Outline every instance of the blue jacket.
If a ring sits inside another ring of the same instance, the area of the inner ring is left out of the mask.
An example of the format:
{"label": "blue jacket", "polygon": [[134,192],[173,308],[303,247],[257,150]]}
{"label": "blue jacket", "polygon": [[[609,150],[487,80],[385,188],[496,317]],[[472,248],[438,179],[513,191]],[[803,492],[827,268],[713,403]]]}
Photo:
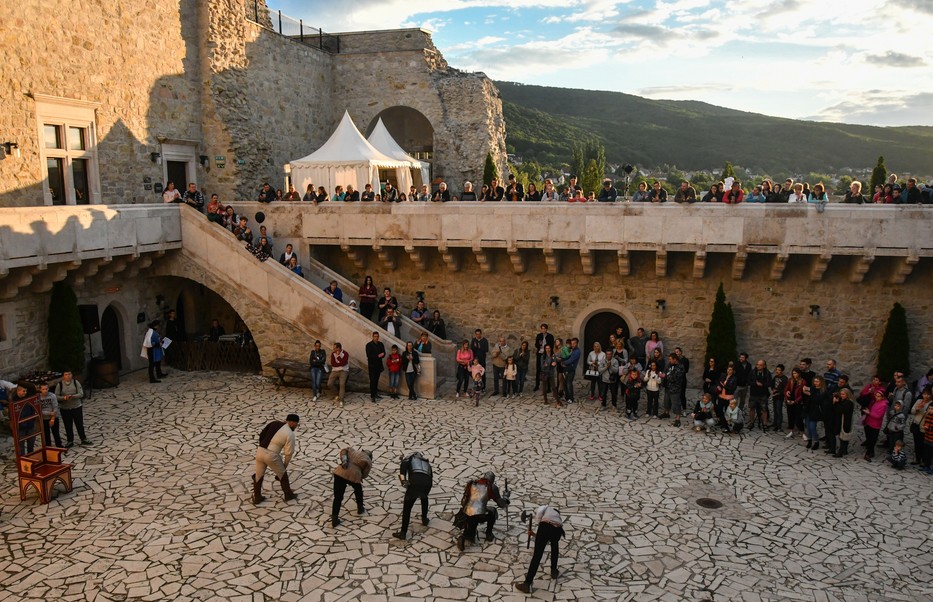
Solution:
{"label": "blue jacket", "polygon": [[582,354],[581,350],[578,347],[571,350],[571,354],[567,358],[561,362],[562,366],[564,367],[566,372],[575,372],[580,359]]}

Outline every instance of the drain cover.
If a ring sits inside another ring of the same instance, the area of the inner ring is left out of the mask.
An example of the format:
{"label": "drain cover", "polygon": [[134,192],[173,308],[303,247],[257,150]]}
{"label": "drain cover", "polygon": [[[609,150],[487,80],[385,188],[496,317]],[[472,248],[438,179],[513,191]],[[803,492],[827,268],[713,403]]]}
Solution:
{"label": "drain cover", "polygon": [[718,500],[711,498],[700,498],[695,501],[699,506],[710,509],[717,509],[722,507],[723,503]]}

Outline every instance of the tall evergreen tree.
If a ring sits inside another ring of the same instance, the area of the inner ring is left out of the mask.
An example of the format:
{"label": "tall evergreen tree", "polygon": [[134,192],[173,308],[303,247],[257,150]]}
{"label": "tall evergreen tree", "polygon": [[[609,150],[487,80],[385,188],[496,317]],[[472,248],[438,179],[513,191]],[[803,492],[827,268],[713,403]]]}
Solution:
{"label": "tall evergreen tree", "polygon": [[570,167],[571,175],[577,176],[579,184],[579,178],[582,178],[585,167],[584,156],[584,148],[579,144],[573,144],[572,155]]}
{"label": "tall evergreen tree", "polygon": [[875,186],[884,186],[887,179],[887,171],[884,162],[884,157],[879,155],[877,163],[872,172],[869,189],[863,192],[870,201],[875,192]]}
{"label": "tall evergreen tree", "polygon": [[48,326],[49,366],[52,371],[63,372],[67,370],[79,374],[83,372],[85,364],[85,351],[84,334],[76,297],[74,292],[70,286],[63,282],[58,282],[53,285],[49,306]]}
{"label": "tall evergreen tree", "polygon": [[725,181],[727,177],[737,178],[733,165],[728,161],[724,164],[724,169],[720,177],[720,181]]}
{"label": "tall evergreen tree", "polygon": [[727,366],[728,362],[737,360],[737,347],[736,328],[734,314],[730,303],[726,303],[723,286],[720,282],[716,295],[709,327],[704,365],[706,365],[711,357],[715,358],[719,367]]}
{"label": "tall evergreen tree", "polygon": [[585,194],[589,194],[591,192],[599,192],[601,184],[603,173],[599,168],[595,159],[590,159],[585,170],[581,178],[581,185],[583,188]]}
{"label": "tall evergreen tree", "polygon": [[498,169],[494,161],[491,153],[487,153],[484,167],[483,180],[484,184],[489,185],[493,178],[498,179],[499,175]]}
{"label": "tall evergreen tree", "polygon": [[906,312],[903,306],[896,302],[890,311],[880,345],[877,366],[877,373],[883,381],[891,381],[894,372],[901,372],[910,375],[910,364],[909,360],[910,350]]}

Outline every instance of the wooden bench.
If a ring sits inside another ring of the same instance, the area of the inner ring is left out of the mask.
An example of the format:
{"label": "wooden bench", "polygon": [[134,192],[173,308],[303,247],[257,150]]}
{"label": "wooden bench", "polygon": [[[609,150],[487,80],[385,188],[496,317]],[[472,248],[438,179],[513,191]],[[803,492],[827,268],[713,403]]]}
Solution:
{"label": "wooden bench", "polygon": [[73,490],[72,476],[72,464],[62,463],[62,456],[67,450],[50,446],[45,442],[41,404],[38,396],[33,396],[10,403],[10,414],[18,472],[21,500],[26,500],[28,488],[33,487],[38,494],[40,503],[48,504],[51,499],[55,484],[61,482],[67,493]]}
{"label": "wooden bench", "polygon": [[[277,358],[265,364],[276,372],[275,389],[282,387],[297,387],[312,388],[312,383],[309,362],[287,358]],[[368,391],[368,374],[364,371],[351,364],[346,387],[346,391]],[[322,387],[326,387],[327,373],[325,373],[322,382]],[[387,372],[383,371],[383,380],[387,380]]]}
{"label": "wooden bench", "polygon": [[277,358],[266,364],[273,369],[277,376],[276,389],[282,386],[305,387],[311,387],[312,383],[310,375],[310,368],[307,362],[292,359],[282,358]]}

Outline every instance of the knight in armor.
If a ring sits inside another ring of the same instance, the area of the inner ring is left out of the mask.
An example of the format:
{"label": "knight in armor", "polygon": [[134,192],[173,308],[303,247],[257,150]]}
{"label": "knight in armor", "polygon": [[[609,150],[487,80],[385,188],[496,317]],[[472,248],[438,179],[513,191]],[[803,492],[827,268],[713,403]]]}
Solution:
{"label": "knight in armor", "polygon": [[488,504],[491,499],[499,507],[507,507],[510,502],[508,497],[500,494],[499,488],[495,483],[495,474],[489,470],[481,478],[469,481],[466,485],[461,504],[462,508],[455,519],[454,526],[464,529],[457,541],[457,546],[460,551],[464,550],[466,539],[475,544],[478,524],[486,523],[486,542],[494,539],[493,528],[498,516],[496,508],[488,508]]}
{"label": "knight in armor", "polygon": [[267,469],[272,471],[280,482],[286,501],[296,499],[297,495],[291,490],[287,468],[294,453],[295,445],[295,436],[294,432],[300,422],[297,414],[289,414],[284,422],[280,421],[272,421],[265,426],[259,436],[259,444],[256,455],[255,470],[253,477],[253,503],[258,504],[266,499],[262,495],[262,486],[265,473]]}
{"label": "knight in armor", "polygon": [[372,464],[372,453],[351,448],[343,448],[340,452],[340,463],[333,469],[334,479],[334,499],[332,509],[332,526],[336,527],[340,525],[339,513],[344,497],[345,492],[348,485],[353,488],[357,504],[357,511],[359,515],[365,514],[362,485],[362,480],[368,477]]}
{"label": "knight in armor", "polygon": [[428,460],[418,451],[406,457],[403,457],[400,464],[399,478],[406,487],[402,517],[402,524],[401,529],[392,535],[399,539],[406,539],[412,509],[416,501],[420,499],[422,512],[422,524],[426,526],[429,524],[428,509],[429,502],[428,495],[432,487],[433,481],[432,469]]}

